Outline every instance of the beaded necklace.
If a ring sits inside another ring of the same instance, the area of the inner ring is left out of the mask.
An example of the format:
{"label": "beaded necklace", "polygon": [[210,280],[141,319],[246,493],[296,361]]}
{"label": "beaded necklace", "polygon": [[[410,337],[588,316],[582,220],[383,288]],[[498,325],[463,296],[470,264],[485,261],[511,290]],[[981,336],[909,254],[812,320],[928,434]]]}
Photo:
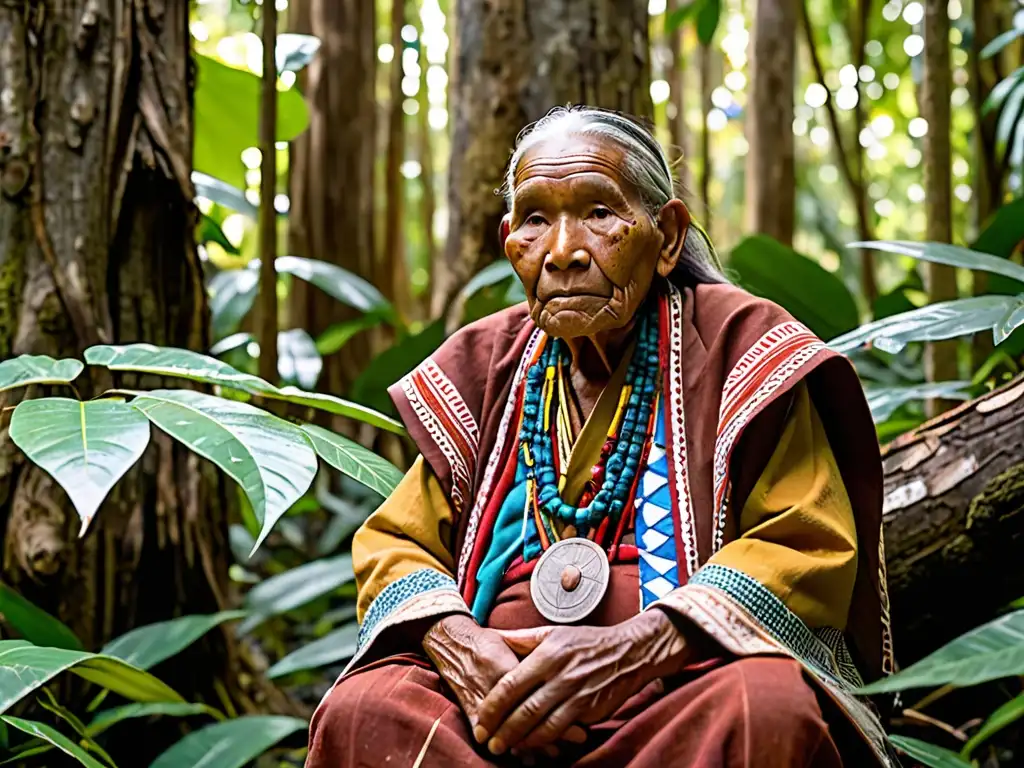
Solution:
{"label": "beaded necklace", "polygon": [[[561,339],[551,338],[537,360],[527,371],[524,396],[519,459],[526,471],[528,500],[543,539],[554,543],[558,539],[552,519],[573,527],[578,537],[594,531],[607,519],[613,524],[618,522],[629,503],[635,479],[653,430],[653,412],[656,400],[661,364],[658,339],[658,303],[652,300],[642,309],[635,350],[629,363],[617,410],[587,489],[576,507],[562,501],[569,450],[567,398],[564,376],[572,360],[568,347]],[[560,461],[560,471],[556,471],[556,454]]]}

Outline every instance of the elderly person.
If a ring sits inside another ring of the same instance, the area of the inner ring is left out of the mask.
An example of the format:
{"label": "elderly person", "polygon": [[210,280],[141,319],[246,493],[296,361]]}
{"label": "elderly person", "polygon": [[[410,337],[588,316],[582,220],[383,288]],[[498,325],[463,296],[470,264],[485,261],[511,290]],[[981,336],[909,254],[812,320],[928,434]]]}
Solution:
{"label": "elderly person", "polygon": [[392,495],[357,532],[353,544],[361,628],[357,655],[317,710],[311,726],[308,768],[356,766],[489,766],[548,761],[583,766],[825,766],[890,764],[884,736],[874,712],[851,695],[863,677],[877,677],[890,667],[886,597],[880,550],[881,470],[872,422],[852,366],[778,307],[729,285],[705,236],[673,191],[672,173],[660,146],[647,130],[625,116],[590,108],[558,108],[519,137],[509,168],[501,242],[529,300],[463,329],[390,391],[421,456]]}

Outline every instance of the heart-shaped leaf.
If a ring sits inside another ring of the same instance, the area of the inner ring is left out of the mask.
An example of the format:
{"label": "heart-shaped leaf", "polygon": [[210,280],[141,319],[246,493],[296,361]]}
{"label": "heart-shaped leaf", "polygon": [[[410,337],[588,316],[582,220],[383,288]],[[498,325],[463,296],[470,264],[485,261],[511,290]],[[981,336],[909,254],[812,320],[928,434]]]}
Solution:
{"label": "heart-shaped leaf", "polygon": [[316,640],[305,645],[281,659],[267,671],[267,676],[271,679],[284,676],[298,671],[318,668],[346,660],[354,656],[357,648],[359,628],[358,623],[352,622]]}
{"label": "heart-shaped leaf", "polygon": [[72,359],[57,360],[46,355],[20,355],[20,356],[0,362],[0,392],[17,387],[45,383],[65,383],[73,381],[85,367],[80,361]]}
{"label": "heart-shaped leaf", "polygon": [[305,493],[317,471],[316,454],[303,432],[292,424],[249,404],[217,397],[190,390],[155,390],[138,395],[132,403],[156,425],[197,453],[221,467],[242,486],[261,524],[261,531],[256,543],[257,548],[288,508]]}
{"label": "heart-shaped leaf", "polygon": [[157,678],[118,659],[101,655],[65,649],[21,645],[13,647],[0,647],[0,713],[4,712],[15,703],[63,671],[68,670],[91,682],[134,701],[182,701],[181,696]]}
{"label": "heart-shaped leaf", "polygon": [[149,425],[136,410],[122,401],[109,399],[84,402],[66,398],[42,398],[20,402],[13,413],[10,428],[10,438],[32,461],[47,471],[69,496],[81,519],[80,535],[84,535],[100,504],[112,487],[139,458],[148,444],[150,435]]}
{"label": "heart-shaped leaf", "polygon": [[[196,54],[198,74],[194,96],[195,131],[193,164],[196,170],[239,188],[245,188],[245,178],[241,155],[246,148],[259,146],[258,130],[261,78],[250,72],[232,68],[211,57]],[[308,110],[301,94],[294,88],[278,92],[276,135],[277,141],[289,141],[304,131],[309,124]]]}
{"label": "heart-shaped leaf", "polygon": [[321,40],[313,35],[290,33],[282,33],[277,36],[275,48],[275,60],[277,72],[291,71],[296,72],[307,66],[312,60],[321,46]]}
{"label": "heart-shaped leaf", "polygon": [[6,623],[13,627],[20,635],[34,645],[79,650],[83,649],[81,642],[75,634],[61,621],[35,605],[7,585],[0,583],[0,611]]}
{"label": "heart-shaped leaf", "polygon": [[188,734],[160,755],[150,764],[149,768],[242,768],[282,739],[296,732],[305,730],[308,726],[305,720],[288,716],[252,715],[213,724]]}
{"label": "heart-shaped leaf", "polygon": [[385,459],[351,440],[321,427],[304,423],[301,427],[311,440],[316,452],[331,466],[358,481],[385,497],[389,496],[402,478],[402,472]]}
{"label": "heart-shaped leaf", "polygon": [[232,610],[206,615],[190,615],[138,627],[116,638],[104,646],[101,653],[120,659],[141,669],[148,669],[185,649],[213,628],[224,622],[245,617],[246,611]]}
{"label": "heart-shaped leaf", "polygon": [[245,606],[252,615],[239,627],[239,632],[244,633],[250,631],[264,619],[299,607],[338,588],[354,579],[351,553],[346,553],[338,556],[311,561],[265,580],[251,589],[246,595]]}
{"label": "heart-shaped leaf", "polygon": [[45,723],[9,716],[0,716],[0,720],[8,725],[29,735],[43,740],[75,759],[86,768],[111,768],[92,757],[87,751],[52,727]]}
{"label": "heart-shaped leaf", "polygon": [[852,296],[840,278],[826,270],[813,260],[767,236],[755,235],[744,239],[732,250],[729,260],[729,267],[737,273],[740,284],[752,293],[780,304],[818,336],[827,340],[856,328],[859,321],[858,311]]}
{"label": "heart-shaped leaf", "polygon": [[949,685],[965,687],[1001,678],[1024,674],[1024,610],[1018,610],[1000,617],[960,636],[923,659],[897,673],[874,682],[862,688],[860,692],[868,695],[916,688]]}

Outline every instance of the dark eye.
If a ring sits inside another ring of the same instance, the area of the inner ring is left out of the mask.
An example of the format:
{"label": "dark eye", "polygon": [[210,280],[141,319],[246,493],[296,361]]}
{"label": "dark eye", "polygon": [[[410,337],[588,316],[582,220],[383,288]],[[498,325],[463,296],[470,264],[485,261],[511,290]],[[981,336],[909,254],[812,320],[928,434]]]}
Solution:
{"label": "dark eye", "polygon": [[612,212],[608,208],[599,206],[592,210],[590,214],[592,218],[601,219],[605,219],[612,216]]}
{"label": "dark eye", "polygon": [[526,224],[534,226],[540,226],[546,223],[545,219],[539,214],[534,213],[530,215],[526,220]]}

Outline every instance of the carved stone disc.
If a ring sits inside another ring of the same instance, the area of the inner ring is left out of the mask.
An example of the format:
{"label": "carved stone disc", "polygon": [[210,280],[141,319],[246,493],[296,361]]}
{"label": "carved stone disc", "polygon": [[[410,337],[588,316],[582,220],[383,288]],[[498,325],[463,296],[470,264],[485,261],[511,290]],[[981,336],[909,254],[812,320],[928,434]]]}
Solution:
{"label": "carved stone disc", "polygon": [[553,623],[573,623],[586,617],[595,609],[602,599],[608,587],[610,570],[607,553],[598,545],[586,538],[568,538],[554,544],[543,554],[534,569],[531,579],[531,597],[540,614]]}

